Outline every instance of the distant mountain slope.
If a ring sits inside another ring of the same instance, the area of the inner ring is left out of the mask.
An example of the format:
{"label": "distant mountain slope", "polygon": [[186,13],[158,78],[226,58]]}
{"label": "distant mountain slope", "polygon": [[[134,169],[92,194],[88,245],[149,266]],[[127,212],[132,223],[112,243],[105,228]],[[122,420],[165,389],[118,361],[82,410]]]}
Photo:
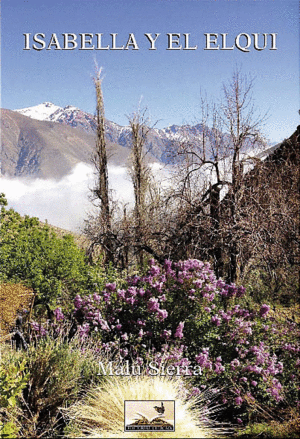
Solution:
{"label": "distant mountain slope", "polygon": [[[70,172],[77,163],[81,162],[90,163],[95,144],[95,124],[93,116],[73,106],[60,107],[48,102],[36,106],[13,111],[2,109],[1,119],[0,175],[14,177],[23,176],[35,178],[52,178],[59,179]],[[167,152],[175,148],[178,141],[186,140],[189,133],[190,127],[173,126],[162,130],[154,129],[149,132],[147,148],[149,151],[148,160],[167,163]],[[106,136],[109,160],[111,164],[121,165],[126,163],[129,155],[131,146],[131,131],[129,126],[122,127],[106,119]]]}
{"label": "distant mountain slope", "polygon": [[[1,127],[0,174],[6,176],[15,177],[20,176],[59,179],[70,172],[78,162],[91,163],[91,158],[95,143],[95,135],[78,128],[54,122],[37,120],[23,115],[18,112],[2,109],[1,120]],[[125,162],[128,155],[128,151],[119,145],[108,142],[108,152],[111,157],[111,162],[115,164],[121,164]]]}
{"label": "distant mountain slope", "polygon": [[[95,132],[95,125],[94,116],[88,113],[83,111],[76,107],[69,105],[63,108],[48,102],[31,107],[14,110],[33,119],[56,122],[65,125],[80,128],[91,134]],[[151,129],[147,137],[148,144],[147,149],[150,149],[153,155],[159,160],[164,162],[168,162],[168,152],[174,148],[178,142],[183,142],[192,137],[195,140],[202,137],[202,125],[200,124],[194,126],[186,125],[181,126],[173,125],[169,127],[161,129]],[[109,142],[115,143],[127,148],[131,148],[131,131],[129,126],[121,126],[106,119],[106,137]]]}
{"label": "distant mountain slope", "polygon": [[[148,148],[157,159],[165,163],[168,162],[171,151],[177,148],[178,144],[188,141],[199,142],[203,140],[203,131],[205,128],[206,143],[208,147],[213,137],[212,131],[200,123],[195,125],[174,125],[160,129],[155,128],[150,131],[147,138]],[[35,119],[57,122],[74,127],[81,128],[89,133],[95,133],[95,125],[94,116],[71,105],[61,107],[49,102],[48,102],[31,107],[15,110],[20,113]],[[106,119],[106,137],[108,141],[115,143],[127,148],[131,148],[131,132],[129,126],[121,126]],[[252,146],[250,142],[246,142],[245,151],[250,149],[252,150]],[[222,136],[226,142],[230,142],[229,136],[223,133]],[[262,152],[256,148],[256,152],[252,151],[251,155]]]}
{"label": "distant mountain slope", "polygon": [[[62,108],[48,101],[38,105],[13,111],[9,110],[2,110],[1,124],[2,132],[0,155],[0,174],[14,177],[21,176],[59,179],[70,172],[77,163],[81,162],[90,163],[95,144],[95,125],[94,116],[71,105]],[[148,134],[146,147],[151,152],[148,156],[150,160],[165,163],[169,162],[171,152],[177,149],[179,144],[187,141],[198,142],[202,141],[203,133],[203,127],[201,123],[196,125],[174,125],[161,129],[153,128]],[[129,155],[132,142],[130,126],[122,127],[113,122],[106,120],[106,134],[108,153],[110,157],[110,163],[118,165],[125,164]],[[212,133],[209,128],[205,127],[206,144],[207,148],[212,138]],[[251,155],[257,155],[261,150],[251,151]],[[246,150],[253,148],[250,144],[246,146]],[[222,134],[227,141],[228,135]]]}

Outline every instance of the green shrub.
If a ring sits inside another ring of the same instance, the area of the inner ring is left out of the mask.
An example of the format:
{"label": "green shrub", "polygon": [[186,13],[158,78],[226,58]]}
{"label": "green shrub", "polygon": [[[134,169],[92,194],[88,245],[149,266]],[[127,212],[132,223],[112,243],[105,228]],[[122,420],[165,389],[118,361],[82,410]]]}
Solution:
{"label": "green shrub", "polygon": [[9,281],[17,283],[23,282],[35,292],[40,302],[55,306],[57,299],[66,304],[78,291],[83,291],[90,286],[89,279],[89,271],[85,259],[84,251],[75,244],[73,236],[69,235],[59,237],[46,225],[41,225],[37,218],[22,217],[12,209],[7,210],[2,206],[0,217],[0,281],[5,282]]}
{"label": "green shrub", "polygon": [[4,351],[1,356],[0,373],[0,405],[1,409],[0,416],[0,438],[14,438],[18,432],[20,427],[18,424],[17,419],[18,410],[17,409],[18,399],[27,384],[29,376],[25,371],[26,359],[21,359],[20,355],[9,350],[10,351]]}

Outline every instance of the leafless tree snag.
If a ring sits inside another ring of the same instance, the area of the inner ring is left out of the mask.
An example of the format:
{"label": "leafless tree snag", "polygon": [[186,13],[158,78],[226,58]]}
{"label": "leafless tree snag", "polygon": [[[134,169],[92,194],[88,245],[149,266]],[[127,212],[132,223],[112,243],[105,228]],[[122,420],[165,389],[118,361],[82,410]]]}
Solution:
{"label": "leafless tree snag", "polygon": [[93,79],[96,93],[96,114],[95,118],[96,126],[96,139],[95,152],[92,160],[96,170],[97,176],[97,180],[95,186],[92,191],[95,200],[98,204],[100,211],[98,218],[99,223],[97,228],[96,237],[94,235],[90,249],[90,255],[92,255],[95,244],[100,244],[105,255],[105,263],[114,262],[114,255],[112,231],[112,222],[110,205],[108,181],[108,174],[107,155],[105,133],[105,115],[102,88],[101,68],[97,68],[96,75]]}
{"label": "leafless tree snag", "polygon": [[146,116],[146,109],[136,111],[129,119],[132,136],[132,149],[130,161],[130,175],[133,183],[135,203],[134,209],[135,229],[135,244],[139,257],[139,262],[142,266],[143,261],[142,244],[145,238],[145,229],[146,225],[145,221],[146,213],[146,197],[150,182],[150,169],[146,162],[146,157],[145,144],[150,128],[147,126],[148,120]]}

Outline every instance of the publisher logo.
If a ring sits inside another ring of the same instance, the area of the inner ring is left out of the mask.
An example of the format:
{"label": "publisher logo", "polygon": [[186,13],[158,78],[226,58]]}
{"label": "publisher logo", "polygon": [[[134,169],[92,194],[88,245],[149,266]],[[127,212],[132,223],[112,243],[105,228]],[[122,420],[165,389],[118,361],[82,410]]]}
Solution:
{"label": "publisher logo", "polygon": [[124,431],[175,431],[175,401],[169,400],[150,400],[136,401],[128,400],[124,402]]}

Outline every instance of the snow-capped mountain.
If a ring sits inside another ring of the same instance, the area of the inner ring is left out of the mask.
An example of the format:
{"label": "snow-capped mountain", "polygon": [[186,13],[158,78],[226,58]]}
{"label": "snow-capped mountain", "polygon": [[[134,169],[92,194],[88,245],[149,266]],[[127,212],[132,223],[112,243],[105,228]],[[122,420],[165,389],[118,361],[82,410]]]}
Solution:
{"label": "snow-capped mountain", "polygon": [[[13,111],[7,110],[7,117],[3,117],[2,126],[3,133],[2,148],[0,156],[2,172],[12,175],[36,175],[47,176],[53,174],[49,167],[50,160],[56,163],[58,155],[62,154],[63,158],[55,168],[62,167],[61,171],[57,172],[60,176],[71,169],[74,163],[81,161],[89,162],[95,143],[95,120],[94,116],[71,105],[60,107],[48,101],[38,105]],[[195,145],[201,145],[204,129],[208,158],[211,153],[210,146],[214,140],[212,131],[201,124],[191,125],[186,124],[181,126],[174,125],[161,129],[155,128],[149,131],[146,144],[151,160],[166,164],[172,164],[172,156],[176,156],[176,151],[182,143],[188,142]],[[110,154],[113,162],[125,164],[132,145],[132,136],[129,126],[121,126],[106,119],[106,137]],[[243,151],[248,155],[256,155],[262,152],[261,148],[255,151],[250,143]],[[228,135],[220,133],[229,147],[226,155],[230,156],[230,145]],[[12,119],[18,128],[13,138],[12,136],[12,122],[8,121]],[[86,157],[81,156],[84,150],[86,153]],[[42,158],[42,151],[45,156],[46,159]],[[26,120],[20,119],[26,115]]]}
{"label": "snow-capped mountain", "polygon": [[[74,106],[70,105],[64,107],[60,107],[50,102],[44,102],[44,103],[31,107],[15,110],[16,112],[36,120],[54,122],[82,129],[89,134],[94,134],[96,126],[94,116]],[[188,140],[191,135],[196,136],[201,134],[201,124],[193,127],[187,125],[183,126],[173,125],[163,129],[155,129],[151,130],[148,136],[148,144],[147,149],[151,149],[154,156],[159,160],[166,162],[168,153],[177,144]],[[129,126],[121,126],[106,119],[106,137],[108,141],[126,148],[131,148],[131,131]]]}
{"label": "snow-capped mountain", "polygon": [[74,106],[70,105],[63,107],[58,106],[50,102],[44,102],[44,103],[31,107],[20,109],[14,110],[20,113],[33,119],[44,121],[49,121],[62,123],[71,126],[75,127],[79,127],[83,129],[88,132],[93,132],[95,127],[94,117],[88,113],[85,112]]}
{"label": "snow-capped mountain", "polygon": [[[168,127],[160,129],[155,128],[149,132],[148,141],[150,147],[157,158],[165,162],[167,161],[168,152],[177,147],[180,143],[192,141],[194,143],[202,140],[203,134],[203,129],[205,129],[208,145],[211,138],[211,132],[209,128],[205,127],[201,124],[191,125],[186,124],[184,125],[172,125]],[[88,133],[94,134],[96,126],[94,116],[89,113],[85,112],[74,106],[68,105],[64,107],[60,107],[50,102],[46,102],[32,107],[14,110],[33,119],[56,122],[83,129]],[[131,146],[131,131],[129,126],[121,126],[106,119],[106,136],[109,141],[128,148]],[[261,148],[251,152],[255,155],[261,152]],[[248,149],[254,149],[250,144]]]}
{"label": "snow-capped mountain", "polygon": [[47,120],[51,120],[51,116],[57,111],[62,110],[62,108],[53,104],[53,103],[48,102],[44,102],[44,103],[34,106],[26,108],[14,110],[24,115],[37,120],[41,120],[43,121]]}
{"label": "snow-capped mountain", "polygon": [[[64,107],[60,107],[50,102],[44,102],[44,103],[34,106],[26,108],[13,110],[33,119],[44,121],[49,121],[62,123],[70,126],[83,128],[88,132],[95,131],[95,123],[94,116],[89,113],[85,112],[74,106],[68,105]],[[203,129],[201,124],[192,126],[188,125],[177,126],[179,125],[174,125],[161,129],[152,129],[152,137],[158,136],[164,143],[171,141],[183,142],[189,140],[193,135],[194,139],[200,138]],[[129,126],[121,126],[113,122],[106,120],[107,135],[110,141],[118,143],[123,146],[127,146],[127,144],[131,139]]]}

